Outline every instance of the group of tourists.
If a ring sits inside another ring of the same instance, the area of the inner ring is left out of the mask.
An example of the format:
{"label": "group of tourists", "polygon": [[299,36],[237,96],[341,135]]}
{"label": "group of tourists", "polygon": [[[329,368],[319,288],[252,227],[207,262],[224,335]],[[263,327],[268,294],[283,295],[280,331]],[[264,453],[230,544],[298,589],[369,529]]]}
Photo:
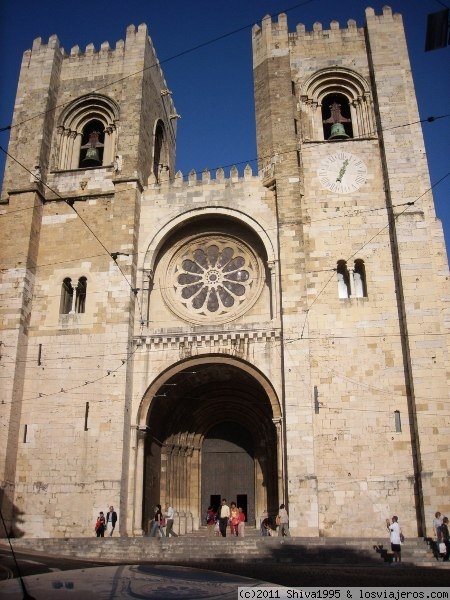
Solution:
{"label": "group of tourists", "polygon": [[266,514],[261,523],[260,530],[261,536],[265,537],[269,536],[290,537],[289,524],[289,518],[288,513],[286,509],[285,504],[281,504],[279,508],[278,513],[275,518],[275,523]]}
{"label": "group of tourists", "polygon": [[106,532],[108,536],[112,536],[117,522],[117,514],[113,506],[110,506],[105,518],[104,511],[100,511],[96,521],[94,530],[97,537],[104,537]]}
{"label": "group of tourists", "polygon": [[209,534],[219,536],[226,537],[228,526],[230,527],[230,535],[237,537],[245,537],[245,525],[246,517],[242,507],[237,507],[237,503],[233,502],[228,506],[227,501],[224,497],[221,501],[221,505],[217,511],[214,510],[212,506],[208,507],[206,515],[206,522]]}
{"label": "group of tourists", "polygon": [[449,529],[448,525],[449,521],[448,517],[443,516],[439,511],[435,513],[435,517],[433,520],[433,530],[437,545],[438,549],[438,553],[443,557],[443,561],[449,561],[450,555],[450,540]]}
{"label": "group of tourists", "polygon": [[162,537],[178,537],[178,534],[173,531],[174,519],[174,508],[170,505],[166,503],[164,514],[160,503],[155,506],[155,511],[153,519],[151,523],[149,537],[154,537],[157,533]]}

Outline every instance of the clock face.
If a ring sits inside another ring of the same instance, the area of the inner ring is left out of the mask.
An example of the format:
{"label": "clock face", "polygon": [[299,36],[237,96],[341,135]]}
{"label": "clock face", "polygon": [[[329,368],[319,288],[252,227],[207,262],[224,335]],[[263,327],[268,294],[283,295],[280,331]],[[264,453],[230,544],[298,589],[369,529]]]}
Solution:
{"label": "clock face", "polygon": [[345,194],[353,192],[360,188],[365,183],[367,176],[367,168],[365,164],[359,157],[347,152],[339,151],[324,158],[321,162],[318,171],[318,176],[322,187],[336,193]]}

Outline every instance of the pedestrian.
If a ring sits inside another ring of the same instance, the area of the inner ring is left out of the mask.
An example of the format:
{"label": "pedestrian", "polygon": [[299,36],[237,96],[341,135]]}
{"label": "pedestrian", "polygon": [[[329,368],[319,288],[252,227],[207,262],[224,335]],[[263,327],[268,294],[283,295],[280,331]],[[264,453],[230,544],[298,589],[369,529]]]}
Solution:
{"label": "pedestrian", "polygon": [[169,537],[171,535],[174,537],[178,537],[178,533],[177,535],[173,530],[174,518],[174,509],[171,505],[167,504],[166,505],[165,517],[166,519],[166,537]]}
{"label": "pedestrian", "polygon": [[401,563],[401,540],[402,534],[400,526],[398,522],[398,517],[394,515],[392,518],[392,523],[386,518],[386,525],[389,532],[390,536],[391,549],[394,555],[394,563]]}
{"label": "pedestrian", "polygon": [[445,518],[444,516],[441,528],[442,542],[443,543],[445,544],[446,548],[446,553],[443,559],[443,561],[449,561],[450,555],[450,537],[448,525],[449,520],[446,516]]}
{"label": "pedestrian", "polygon": [[262,520],[260,528],[261,536],[266,537],[271,536],[273,535],[273,531],[270,524],[270,519],[267,517]]}
{"label": "pedestrian", "polygon": [[437,543],[441,542],[442,541],[442,537],[441,528],[443,522],[443,518],[440,512],[439,511],[435,513],[435,516],[432,524],[433,526],[433,530]]}
{"label": "pedestrian", "polygon": [[221,506],[219,509],[219,529],[222,537],[226,537],[227,528],[230,515],[230,509],[225,498],[223,498],[221,502]]}
{"label": "pedestrian", "polygon": [[106,524],[104,515],[103,511],[100,511],[99,515],[98,515],[95,527],[96,536],[99,537],[104,537],[105,528]]}
{"label": "pedestrian", "polygon": [[157,530],[158,528],[161,535],[162,537],[166,537],[163,527],[163,517],[160,504],[155,505],[155,512],[153,522],[149,536],[154,537]]}
{"label": "pedestrian", "polygon": [[113,506],[110,506],[106,516],[106,524],[107,532],[109,532],[109,536],[112,536],[116,525],[117,519],[117,514]]}
{"label": "pedestrian", "polygon": [[232,502],[230,506],[230,531],[231,535],[238,536],[238,526],[240,521],[239,518],[239,511],[235,502]]}
{"label": "pedestrian", "polygon": [[278,530],[278,536],[285,537],[290,537],[289,524],[289,517],[286,509],[284,504],[281,504],[280,506],[278,515],[276,520],[276,524],[279,525]]}
{"label": "pedestrian", "polygon": [[244,538],[245,536],[245,514],[242,507],[239,507],[239,515],[238,536]]}
{"label": "pedestrian", "polygon": [[209,506],[207,510],[206,517],[206,524],[208,528],[208,532],[209,536],[214,534],[215,516],[215,512],[212,507],[213,506]]}

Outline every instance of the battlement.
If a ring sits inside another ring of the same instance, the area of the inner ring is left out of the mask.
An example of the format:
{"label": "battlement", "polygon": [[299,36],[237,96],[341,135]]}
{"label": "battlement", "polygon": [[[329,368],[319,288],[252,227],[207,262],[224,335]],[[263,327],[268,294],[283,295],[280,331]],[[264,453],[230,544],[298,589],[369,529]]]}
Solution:
{"label": "battlement", "polygon": [[[321,22],[315,22],[311,31],[307,31],[305,25],[301,23],[297,24],[295,32],[288,33],[287,15],[283,13],[278,16],[278,21],[272,21],[270,14],[263,18],[261,28],[258,24],[253,27],[252,34],[255,60],[256,64],[263,58],[264,52],[268,50],[281,52],[296,43],[320,41],[326,39],[340,41],[364,36],[364,28],[359,28],[354,19],[348,19],[346,28],[341,28],[338,21],[332,20],[328,29],[324,28]],[[366,22],[391,23],[395,21],[401,21],[401,15],[392,13],[392,9],[388,6],[384,6],[381,15],[376,15],[373,8],[365,8]]]}
{"label": "battlement", "polygon": [[23,56],[21,76],[27,80],[26,87],[30,88],[30,76],[35,83],[44,81],[43,72],[47,73],[48,78],[53,71],[54,65],[58,65],[58,76],[61,81],[71,81],[85,79],[86,92],[92,91],[91,86],[96,77],[101,76],[103,88],[106,77],[110,77],[110,83],[116,80],[120,81],[131,75],[142,74],[142,78],[151,78],[154,88],[160,93],[168,94],[167,100],[169,113],[176,113],[172,99],[146,24],[141,24],[137,27],[131,24],[127,27],[125,40],[121,39],[116,42],[115,49],[111,47],[108,41],[102,42],[98,48],[92,42],[86,45],[84,51],[77,45],[73,46],[68,53],[61,45],[57,35],[52,35],[46,44],[40,37],[35,39],[31,49],[26,50]]}
{"label": "battlement", "polygon": [[[31,49],[26,50],[24,54],[28,56],[32,54],[38,54],[45,52],[49,49],[59,49],[63,56],[69,56],[61,45],[57,35],[51,35],[47,44],[43,43],[42,38],[40,37],[35,38]],[[148,33],[147,24],[140,24],[137,29],[134,25],[129,25],[126,30],[126,44],[140,43],[144,39],[148,39],[156,58],[156,53],[153,46],[152,41]],[[109,41],[101,43],[99,51],[96,51],[95,44],[91,43],[87,44],[84,55],[89,56],[96,54],[103,56],[108,52],[114,52],[110,46]],[[70,49],[70,56],[83,56],[79,46],[76,45]],[[121,39],[116,42],[115,49],[123,52],[125,45],[125,41]]]}
{"label": "battlement", "polygon": [[136,27],[132,24],[127,27],[125,42],[122,38],[115,43],[115,48],[111,47],[108,41],[101,43],[98,50],[93,42],[86,45],[84,52],[81,50],[79,45],[73,46],[68,53],[60,44],[59,38],[55,35],[50,36],[47,44],[43,42],[41,37],[36,38],[33,42],[32,48],[24,51],[24,62],[29,63],[31,59],[48,56],[49,50],[58,55],[64,60],[72,61],[76,59],[80,61],[85,60],[101,62],[109,62],[116,57],[122,60],[125,53],[132,48],[138,46],[144,47],[148,42],[152,63],[159,72],[159,76],[165,81],[153,43],[148,33],[147,25],[144,23]]}
{"label": "battlement", "polygon": [[254,175],[251,166],[247,164],[243,172],[243,176],[239,177],[239,172],[236,166],[232,166],[228,178],[225,176],[225,172],[223,168],[217,168],[215,171],[215,178],[211,176],[211,171],[208,169],[203,170],[199,179],[197,172],[193,168],[189,173],[186,178],[179,169],[172,181],[167,178],[165,179],[162,177],[160,182],[149,181],[148,189],[157,189],[159,188],[166,189],[170,187],[182,188],[200,186],[218,186],[227,187],[238,183],[251,181],[261,183],[262,180],[260,175]]}

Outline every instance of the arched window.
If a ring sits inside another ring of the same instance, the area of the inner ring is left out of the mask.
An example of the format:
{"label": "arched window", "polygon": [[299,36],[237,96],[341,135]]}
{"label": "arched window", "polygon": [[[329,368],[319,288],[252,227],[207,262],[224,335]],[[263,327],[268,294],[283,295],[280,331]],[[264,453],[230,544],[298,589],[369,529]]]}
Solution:
{"label": "arched window", "polygon": [[103,124],[97,119],[93,119],[85,125],[82,132],[81,149],[79,159],[79,168],[86,167],[100,166],[103,164],[104,144],[105,135],[104,134]]}
{"label": "arched window", "polygon": [[70,278],[64,278],[61,289],[60,314],[68,314],[72,311],[73,295],[73,290],[72,283]]}
{"label": "arched window", "polygon": [[349,272],[347,268],[347,264],[345,260],[338,260],[336,272],[337,270],[338,290],[338,298],[349,298],[351,293]]}
{"label": "arched window", "polygon": [[76,313],[84,313],[85,311],[86,296],[87,290],[87,277],[79,277],[78,284],[76,289],[75,310]]}
{"label": "arched window", "polygon": [[117,104],[109,98],[95,94],[89,94],[74,101],[63,111],[58,121],[57,133],[58,153],[58,169],[73,169],[106,166],[112,165],[116,154],[116,124],[119,118],[119,112]]}
{"label": "arched window", "polygon": [[353,273],[354,283],[354,296],[359,298],[363,297],[367,297],[367,290],[366,275],[364,261],[360,259],[356,259],[354,263],[354,269]]}
{"label": "arched window", "polygon": [[166,132],[162,121],[158,121],[155,128],[154,139],[153,166],[153,173],[157,182],[160,182],[162,173],[168,173],[169,168],[168,150],[166,136]]}
{"label": "arched window", "polygon": [[[300,105],[303,141],[345,139],[346,136],[355,138],[360,137],[369,137],[375,135],[374,116],[370,87],[366,80],[356,72],[342,67],[333,67],[318,71],[305,81],[300,92]],[[331,130],[335,124],[335,130],[343,132],[341,137],[333,137]]]}
{"label": "arched window", "polygon": [[84,313],[85,311],[87,288],[87,278],[83,276],[79,278],[76,288],[73,287],[71,278],[67,277],[63,281],[61,289],[60,314],[80,313]]}
{"label": "arched window", "polygon": [[341,94],[329,94],[323,98],[322,107],[322,119],[324,135],[324,140],[333,139],[341,139],[353,137],[353,132],[350,107],[348,98]]}
{"label": "arched window", "polygon": [[367,297],[367,291],[366,274],[364,262],[361,258],[354,261],[354,267],[349,269],[345,260],[339,260],[336,267],[338,287],[338,298],[362,298]]}

